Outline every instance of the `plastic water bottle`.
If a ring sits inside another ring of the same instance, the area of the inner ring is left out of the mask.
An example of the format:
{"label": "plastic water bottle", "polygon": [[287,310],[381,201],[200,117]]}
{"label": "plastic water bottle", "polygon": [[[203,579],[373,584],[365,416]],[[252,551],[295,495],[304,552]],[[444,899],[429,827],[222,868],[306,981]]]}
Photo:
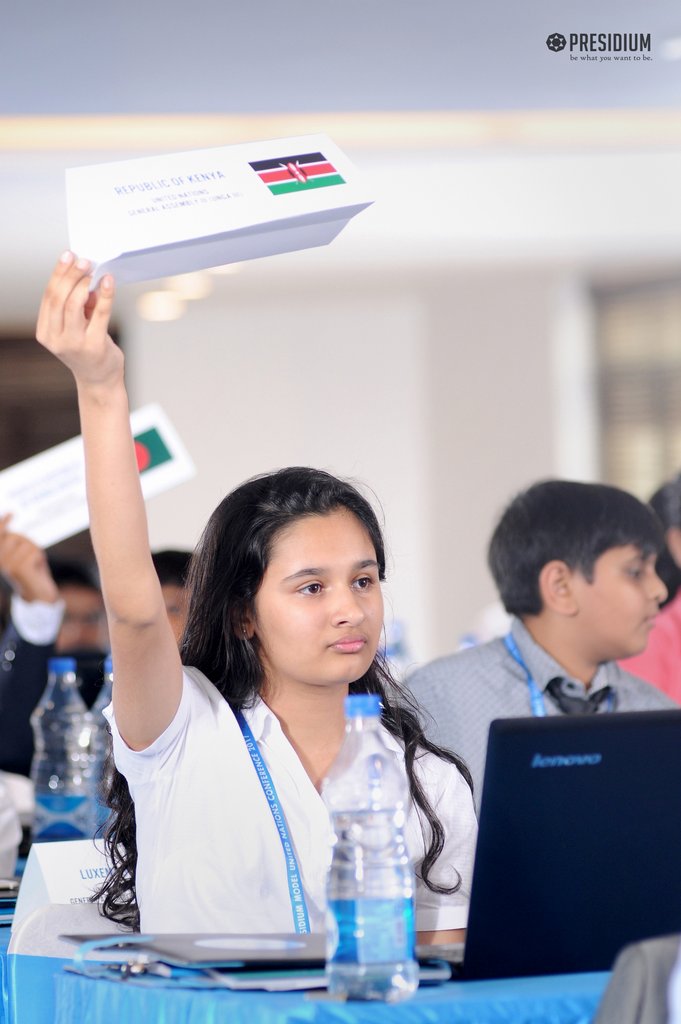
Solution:
{"label": "plastic water bottle", "polygon": [[91,837],[94,831],[94,812],[92,796],[90,740],[91,734],[90,717],[77,686],[76,663],[75,658],[57,657],[49,660],[47,687],[31,718],[34,735],[35,752],[31,768],[31,777],[35,786],[35,816],[32,841],[64,840]]}
{"label": "plastic water bottle", "polygon": [[335,837],[327,883],[327,980],[329,992],[352,999],[396,1001],[410,997],[418,986],[418,965],[415,959],[414,874],[405,843],[404,828],[408,794],[406,775],[381,737],[380,698],[372,693],[346,697],[346,734],[340,752],[323,784],[322,795],[331,814]]}
{"label": "plastic water bottle", "polygon": [[95,811],[95,821],[97,829],[106,821],[109,811],[103,801],[103,785],[108,756],[111,748],[111,737],[107,722],[103,715],[103,710],[112,702],[113,672],[111,655],[104,660],[103,684],[89,713],[91,730],[90,749],[91,759],[92,789]]}

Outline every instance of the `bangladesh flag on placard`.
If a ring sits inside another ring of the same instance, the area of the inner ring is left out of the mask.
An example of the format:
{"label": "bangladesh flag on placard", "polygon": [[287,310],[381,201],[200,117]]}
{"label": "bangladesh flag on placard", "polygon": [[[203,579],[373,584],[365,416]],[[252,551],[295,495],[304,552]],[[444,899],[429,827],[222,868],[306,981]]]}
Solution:
{"label": "bangladesh flag on placard", "polygon": [[322,153],[318,152],[251,162],[250,165],[274,195],[296,192],[336,185],[346,183],[342,177]]}
{"label": "bangladesh flag on placard", "polygon": [[172,456],[157,428],[152,428],[134,436],[134,444],[139,472],[143,473],[161,464],[172,460]]}

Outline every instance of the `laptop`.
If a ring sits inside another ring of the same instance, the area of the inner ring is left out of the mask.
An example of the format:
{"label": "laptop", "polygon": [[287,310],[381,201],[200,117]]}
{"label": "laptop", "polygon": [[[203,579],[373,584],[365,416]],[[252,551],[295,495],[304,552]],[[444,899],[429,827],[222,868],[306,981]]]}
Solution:
{"label": "laptop", "polygon": [[[442,980],[441,966],[432,960],[448,960],[457,979],[482,979],[609,970],[621,946],[644,938],[681,931],[681,710],[497,720],[490,726],[466,944],[417,948],[423,979]],[[246,971],[280,969],[322,972],[325,951],[323,935],[215,936],[163,935],[148,937],[143,950],[172,965],[231,968]],[[64,936],[79,944],[96,936]]]}
{"label": "laptop", "polygon": [[[275,990],[289,990],[326,987],[325,967],[326,939],[324,933],[304,934],[283,933],[261,934],[184,934],[132,935],[123,933],[119,935],[66,934],[60,937],[81,947],[85,942],[90,947],[83,963],[71,968],[78,973],[89,973],[89,960],[109,963],[104,973],[118,971],[121,964],[136,964],[140,969],[136,973],[148,973],[170,979],[174,976],[171,968],[192,969],[205,972],[218,985],[239,989],[260,988]],[[433,947],[424,947],[419,960],[419,984],[435,984],[450,980],[453,968],[447,961],[434,955]]]}
{"label": "laptop", "polygon": [[490,725],[466,943],[457,977],[475,979],[609,970],[624,944],[681,930],[681,710],[497,720]]}

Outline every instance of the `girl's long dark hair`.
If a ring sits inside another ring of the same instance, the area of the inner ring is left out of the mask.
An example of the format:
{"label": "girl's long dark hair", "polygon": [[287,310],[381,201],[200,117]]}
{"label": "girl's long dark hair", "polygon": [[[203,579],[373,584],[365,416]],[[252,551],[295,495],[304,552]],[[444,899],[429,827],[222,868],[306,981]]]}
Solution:
{"label": "girl's long dark hair", "polygon": [[[193,556],[188,573],[189,611],[181,646],[182,663],[197,667],[214,683],[234,711],[254,705],[264,681],[256,638],[246,639],[241,628],[254,609],[254,601],[268,565],[274,543],[283,530],[304,517],[322,516],[344,508],[356,516],[368,533],[376,553],[380,580],[385,580],[385,547],[381,530],[373,508],[354,486],[320,470],[293,467],[249,480],[227,496],[213,513]],[[415,772],[415,762],[425,750],[455,765],[472,788],[472,780],[466,765],[453,753],[430,742],[424,734],[417,707],[409,693],[394,680],[380,651],[363,677],[350,684],[350,692],[379,693],[383,707],[382,722],[391,734],[403,742],[411,798],[419,810],[426,847],[420,875],[432,892],[453,893],[460,885],[460,878],[449,888],[430,880],[430,872],[444,846],[445,832]],[[106,797],[111,812],[105,830],[105,844],[113,869],[99,892],[104,915],[130,927],[140,928],[135,889],[137,854],[134,805],[124,777],[111,765]]]}

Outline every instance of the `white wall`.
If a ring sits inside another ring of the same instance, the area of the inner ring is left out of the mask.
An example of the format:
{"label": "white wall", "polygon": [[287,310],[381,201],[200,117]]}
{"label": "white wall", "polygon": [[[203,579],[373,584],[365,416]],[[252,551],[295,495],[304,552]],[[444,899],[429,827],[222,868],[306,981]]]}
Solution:
{"label": "white wall", "polygon": [[557,290],[555,274],[536,270],[421,272],[406,275],[379,271],[318,277],[312,290],[306,280],[253,273],[230,279],[219,296],[191,307],[184,319],[168,324],[150,325],[129,314],[125,337],[133,404],[160,401],[196,459],[197,478],[149,504],[152,545],[193,545],[206,518],[227,490],[250,475],[287,464],[312,464],[361,481],[374,491],[384,512],[392,567],[388,595],[395,615],[406,622],[413,659],[422,660],[451,650],[476,613],[494,594],[483,560],[490,530],[505,501],[524,484],[556,471],[556,443],[551,408],[552,347],[550,343]]}
{"label": "white wall", "polygon": [[486,568],[486,547],[494,523],[509,498],[527,483],[555,472],[554,454],[555,442],[551,411],[551,351],[548,342],[551,331],[554,286],[552,276],[538,271],[508,271],[452,274],[448,289],[441,287],[434,297],[427,348],[429,371],[428,385],[430,513],[427,531],[432,599],[430,613],[433,624],[430,641],[433,653],[448,653],[494,593]]}

